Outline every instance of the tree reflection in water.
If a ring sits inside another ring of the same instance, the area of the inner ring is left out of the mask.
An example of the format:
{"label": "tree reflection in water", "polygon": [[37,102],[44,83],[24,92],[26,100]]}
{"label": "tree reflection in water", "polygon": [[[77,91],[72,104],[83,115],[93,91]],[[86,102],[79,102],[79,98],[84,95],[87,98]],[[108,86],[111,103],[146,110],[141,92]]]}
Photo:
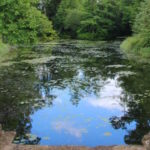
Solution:
{"label": "tree reflection in water", "polygon": [[[36,111],[45,107],[52,107],[57,96],[54,90],[62,90],[69,89],[70,102],[75,106],[78,107],[83,99],[88,95],[92,94],[96,97],[99,97],[103,89],[108,83],[109,79],[113,81],[117,81],[118,85],[123,89],[119,98],[120,100],[119,104],[124,108],[124,116],[119,117],[117,116],[113,116],[109,119],[114,129],[119,129],[128,130],[128,125],[135,123],[135,129],[129,130],[127,135],[124,137],[126,144],[137,144],[141,142],[141,138],[150,130],[150,104],[149,100],[150,96],[150,87],[149,83],[150,67],[146,64],[138,64],[130,62],[117,50],[118,44],[115,43],[95,45],[89,45],[82,43],[71,42],[59,44],[53,47],[52,55],[57,57],[44,63],[39,63],[35,64],[29,63],[23,63],[19,61],[14,65],[7,67],[0,67],[0,122],[6,130],[17,130],[17,137],[26,144],[37,144],[41,141],[39,137],[32,137],[28,138],[32,127],[31,115],[35,113]],[[137,73],[135,75],[129,74],[133,72]]]}
{"label": "tree reflection in water", "polygon": [[132,62],[133,67],[133,70],[137,71],[138,70],[136,77],[132,76],[130,78],[124,77],[120,78],[120,82],[121,80],[122,82],[121,86],[123,87],[127,94],[127,96],[122,99],[126,104],[127,110],[124,115],[124,116],[119,117],[115,116],[111,118],[110,119],[111,122],[113,127],[116,129],[123,128],[121,129],[127,130],[127,126],[133,123],[135,124],[135,128],[132,130],[128,130],[128,135],[125,136],[124,139],[127,145],[128,144],[141,144],[141,140],[145,134],[147,134],[150,130],[150,84],[150,79],[149,77],[150,73],[150,69],[148,64],[133,64],[136,62]]}

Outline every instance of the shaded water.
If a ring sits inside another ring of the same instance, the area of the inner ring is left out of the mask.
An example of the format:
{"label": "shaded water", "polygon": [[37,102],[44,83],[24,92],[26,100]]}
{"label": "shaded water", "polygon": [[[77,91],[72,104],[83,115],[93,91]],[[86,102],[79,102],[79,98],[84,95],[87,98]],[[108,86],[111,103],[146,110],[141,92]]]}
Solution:
{"label": "shaded water", "polygon": [[20,51],[16,52],[16,56],[8,62],[1,65],[0,70],[0,122],[5,130],[17,130],[17,135],[13,143],[29,144],[52,145],[80,145],[91,146],[104,145],[127,144],[140,144],[142,136],[150,131],[150,65],[145,63],[139,63],[134,61],[130,61],[119,51],[119,42],[112,42],[108,43],[98,42],[76,41],[61,41],[56,43],[51,43],[32,47],[32,51],[27,48],[22,48]]}

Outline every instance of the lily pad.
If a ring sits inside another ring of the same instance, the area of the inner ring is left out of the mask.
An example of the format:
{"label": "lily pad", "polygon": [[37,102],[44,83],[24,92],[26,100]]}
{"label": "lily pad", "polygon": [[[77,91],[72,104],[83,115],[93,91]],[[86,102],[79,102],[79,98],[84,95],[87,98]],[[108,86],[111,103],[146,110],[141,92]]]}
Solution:
{"label": "lily pad", "polygon": [[50,137],[44,137],[41,139],[46,140],[50,140]]}
{"label": "lily pad", "polygon": [[105,132],[104,135],[105,136],[111,136],[113,134],[109,132]]}

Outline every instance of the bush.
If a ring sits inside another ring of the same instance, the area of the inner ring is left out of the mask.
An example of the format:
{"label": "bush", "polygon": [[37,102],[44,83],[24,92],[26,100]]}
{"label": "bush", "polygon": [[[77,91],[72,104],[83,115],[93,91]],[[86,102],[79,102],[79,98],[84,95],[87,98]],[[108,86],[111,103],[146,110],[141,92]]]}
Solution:
{"label": "bush", "polygon": [[141,8],[140,6],[139,12],[136,17],[135,20],[133,28],[134,33],[133,37],[128,38],[122,43],[121,48],[129,52],[135,52],[139,55],[145,57],[150,57],[150,2],[149,0],[145,0],[145,1],[141,3]]}
{"label": "bush", "polygon": [[[100,1],[87,1],[86,6],[86,11],[85,15],[81,21],[81,24],[78,30],[78,37],[83,39],[84,38],[92,40],[112,39],[123,34],[122,29],[124,25],[122,23],[122,13],[117,0],[102,0]],[[88,36],[85,36],[86,35]]]}
{"label": "bush", "polygon": [[23,44],[28,43],[26,44],[34,43],[40,40],[50,40],[56,37],[56,34],[52,27],[52,23],[47,19],[45,15],[40,12],[40,11],[36,9],[35,4],[36,4],[36,0],[5,0],[7,1],[2,0],[1,2],[0,0],[0,32],[2,36],[2,40],[11,44]]}
{"label": "bush", "polygon": [[150,58],[150,48],[149,44],[146,44],[150,41],[148,39],[148,41],[145,39],[146,38],[140,35],[135,35],[132,37],[128,37],[121,45],[121,49],[122,49],[127,52],[129,53],[133,53],[137,55],[139,55],[146,58]]}
{"label": "bush", "polygon": [[0,39],[0,62],[2,62],[3,61],[5,57],[8,53],[10,49],[10,47],[2,42],[1,37]]}

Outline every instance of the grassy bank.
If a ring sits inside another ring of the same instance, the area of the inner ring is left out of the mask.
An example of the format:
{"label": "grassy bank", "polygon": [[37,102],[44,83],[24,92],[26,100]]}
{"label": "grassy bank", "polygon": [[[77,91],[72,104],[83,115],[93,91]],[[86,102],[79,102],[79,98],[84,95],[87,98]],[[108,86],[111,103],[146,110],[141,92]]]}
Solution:
{"label": "grassy bank", "polygon": [[6,59],[7,57],[8,59],[8,54],[10,50],[10,46],[6,44],[4,44],[0,39],[0,63]]}
{"label": "grassy bank", "polygon": [[125,52],[129,54],[133,54],[142,58],[150,58],[150,46],[148,38],[147,41],[143,36],[139,35],[134,35],[136,36],[128,37],[121,45],[121,49]]}

